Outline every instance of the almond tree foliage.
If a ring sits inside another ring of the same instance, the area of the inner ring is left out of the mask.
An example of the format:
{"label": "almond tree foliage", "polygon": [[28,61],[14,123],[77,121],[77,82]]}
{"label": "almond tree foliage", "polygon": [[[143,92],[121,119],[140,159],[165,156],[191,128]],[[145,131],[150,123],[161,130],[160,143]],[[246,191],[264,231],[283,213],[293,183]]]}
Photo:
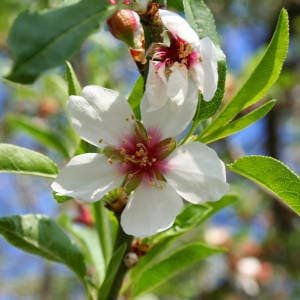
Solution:
{"label": "almond tree foliage", "polygon": [[[16,96],[43,99],[38,103],[34,103],[37,114],[41,119],[53,118],[53,125],[30,117],[21,110],[18,114],[9,113],[5,116],[6,132],[23,132],[32,137],[47,150],[45,154],[5,142],[0,144],[0,172],[41,177],[48,183],[55,181],[59,173],[58,164],[62,166],[75,156],[87,153],[117,155],[113,150],[102,147],[98,148],[79,137],[65,115],[68,96],[81,95],[83,85],[95,84],[114,89],[128,90],[129,76],[112,70],[105,62],[126,59],[130,62],[129,68],[135,68],[139,75],[127,98],[140,131],[144,134],[141,118],[141,102],[147,86],[151,67],[150,56],[154,43],[163,43],[163,25],[159,17],[159,8],[183,11],[187,21],[201,39],[209,37],[218,51],[217,64],[218,78],[216,90],[209,103],[198,90],[197,108],[188,130],[173,143],[183,146],[189,143],[199,143],[208,144],[217,142],[225,144],[224,139],[248,127],[264,117],[278,105],[276,100],[268,97],[268,93],[280,76],[289,46],[289,20],[287,11],[283,8],[279,15],[269,43],[246,73],[234,95],[224,97],[227,66],[212,12],[203,0],[163,1],[109,1],[82,0],[78,1],[35,1],[33,9],[23,11],[24,5],[16,1],[8,1],[7,6],[12,11],[6,15],[16,18],[9,29],[7,43],[13,64],[1,71],[3,84],[13,89]],[[185,204],[172,225],[165,230],[148,237],[133,237],[125,233],[120,225],[120,216],[134,188],[126,182],[122,187],[109,192],[92,204],[85,206],[79,202],[76,206],[79,212],[75,219],[67,212],[62,214],[55,220],[45,215],[31,214],[0,217],[0,233],[7,242],[27,252],[66,266],[75,273],[85,290],[87,299],[116,299],[121,295],[128,299],[135,299],[154,290],[160,293],[174,280],[208,257],[225,252],[225,244],[214,246],[199,239],[198,233],[203,227],[203,223],[225,208],[242,200],[238,192],[226,194],[217,201],[194,204]],[[292,217],[300,214],[300,177],[276,157],[256,155],[244,155],[234,159],[227,159],[226,170],[252,182],[292,211]],[[137,52],[134,42],[112,30],[115,36],[125,42],[112,49],[108,49],[106,40],[114,38],[105,30],[101,29],[109,19],[122,9],[134,10],[138,15],[145,34],[143,46],[144,56]],[[52,200],[63,206],[78,201],[71,196],[62,195],[54,191]],[[0,43],[4,44],[6,26],[2,26]],[[35,92],[30,88],[37,81],[39,86]],[[90,41],[90,49],[86,49],[86,40]],[[254,189],[247,180],[247,189]],[[169,140],[167,146],[173,148],[173,144]],[[125,50],[131,54],[130,59]]]}

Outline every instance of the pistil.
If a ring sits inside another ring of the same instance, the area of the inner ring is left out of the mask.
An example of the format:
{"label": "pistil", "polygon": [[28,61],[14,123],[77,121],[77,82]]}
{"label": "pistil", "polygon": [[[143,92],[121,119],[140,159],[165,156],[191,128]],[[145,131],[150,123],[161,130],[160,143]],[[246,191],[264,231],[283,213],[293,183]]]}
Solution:
{"label": "pistil", "polygon": [[110,162],[113,160],[119,161],[120,171],[126,176],[125,185],[130,181],[134,180],[138,182],[145,181],[150,185],[160,186],[159,181],[164,181],[163,173],[167,170],[167,163],[166,158],[173,150],[176,144],[176,142],[172,139],[161,140],[159,134],[154,130],[150,130],[146,131],[142,124],[138,124],[139,130],[135,130],[133,135],[126,138],[119,147],[106,147],[104,152]]}

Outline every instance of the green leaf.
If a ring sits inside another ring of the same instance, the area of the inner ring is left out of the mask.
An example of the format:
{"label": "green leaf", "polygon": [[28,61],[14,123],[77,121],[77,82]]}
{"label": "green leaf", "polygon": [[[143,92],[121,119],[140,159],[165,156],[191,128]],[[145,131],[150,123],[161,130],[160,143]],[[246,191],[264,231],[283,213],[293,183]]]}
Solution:
{"label": "green leaf", "polygon": [[137,119],[140,120],[141,116],[140,109],[140,103],[144,93],[144,80],[142,76],[140,76],[137,80],[130,95],[128,99],[128,101]]}
{"label": "green leaf", "polygon": [[20,216],[12,216],[0,218],[0,234],[10,243],[16,247],[28,252],[56,262],[62,263],[66,265],[76,273],[80,278],[84,278],[86,271],[84,263],[84,259],[80,251],[75,246],[59,226],[52,220],[45,216],[39,215],[24,215]]}
{"label": "green leaf", "polygon": [[65,196],[58,194],[59,193],[53,191],[52,194],[53,197],[57,202],[58,203],[60,204],[68,201],[73,199],[74,198],[69,196]]}
{"label": "green leaf", "polygon": [[219,45],[219,38],[217,32],[215,23],[214,18],[209,8],[208,8],[203,0],[183,0],[184,9],[187,20],[201,38],[208,37],[217,45]]}
{"label": "green leaf", "polygon": [[176,10],[180,12],[181,11],[183,11],[183,5],[182,0],[170,0],[172,1],[168,1],[167,6],[169,10],[171,8]]}
{"label": "green leaf", "polygon": [[70,62],[66,61],[66,74],[68,85],[68,95],[80,95],[81,91],[81,86],[74,70]]}
{"label": "green leaf", "polygon": [[20,174],[38,176],[51,178],[55,178],[58,172],[56,164],[51,160],[47,157],[39,153],[25,148],[12,145],[8,144],[0,144],[0,173],[16,173]]}
{"label": "green leaf", "polygon": [[188,204],[184,209],[177,217],[174,223],[173,228],[176,233],[176,231],[185,232],[201,224],[208,219],[213,215],[222,209],[230,205],[231,205],[237,201],[237,197],[234,195],[224,195],[220,200],[213,202],[208,202],[202,205]]}
{"label": "green leaf", "polygon": [[196,263],[202,260],[211,255],[216,254],[222,252],[222,250],[209,247],[204,245],[200,243],[193,243],[185,246],[171,254],[168,258],[160,261],[159,262],[143,272],[139,277],[137,281],[133,283],[133,287],[132,291],[133,297],[137,296],[150,291],[154,289],[179,273],[188,268],[193,266]]}
{"label": "green leaf", "polygon": [[111,257],[115,240],[114,239],[114,235],[112,234],[111,221],[110,215],[111,211],[109,211],[105,206],[105,202],[101,200],[102,201],[98,201],[93,204],[93,210],[95,221],[95,226],[97,230],[98,236],[98,240],[101,247],[103,253],[104,261],[105,265],[107,265]]}
{"label": "green leaf", "polygon": [[75,224],[72,224],[72,231],[75,236],[80,240],[85,249],[84,253],[89,257],[85,258],[88,259],[92,267],[96,269],[97,275],[97,287],[104,280],[105,268],[105,263],[103,258],[103,254],[101,248],[99,244],[97,232],[92,228],[85,226],[79,226]]}
{"label": "green leaf", "polygon": [[151,238],[151,243],[157,243],[161,241],[167,237],[173,237],[171,236],[177,237],[198,226],[220,210],[234,203],[238,198],[234,195],[224,195],[220,200],[213,202],[208,202],[204,204],[200,205],[190,204],[185,206],[183,210],[177,217],[172,227],[168,230],[158,234]]}
{"label": "green leaf", "polygon": [[242,109],[246,108],[262,99],[273,85],[278,78],[287,54],[289,39],[289,24],[287,11],[283,9],[280,15],[275,32],[270,43],[267,48],[266,51],[261,60],[246,82],[229,103],[220,112],[210,126],[208,126],[202,135],[204,137],[223,126],[229,123]]}
{"label": "green leaf", "polygon": [[234,163],[227,165],[228,169],[257,183],[273,193],[300,216],[300,177],[281,162],[271,157],[259,156],[245,156],[235,161]]}
{"label": "green leaf", "polygon": [[32,83],[43,71],[61,64],[73,54],[80,46],[87,36],[99,27],[99,23],[105,16],[105,12],[108,5],[108,1],[89,0],[83,0],[75,4],[41,13],[26,11],[19,15],[15,21],[8,37],[8,44],[12,52],[14,59],[13,69],[8,77],[9,80],[21,83]]}
{"label": "green leaf", "polygon": [[263,105],[244,116],[220,128],[204,138],[200,138],[199,140],[204,143],[210,143],[226,137],[236,133],[246,128],[257,121],[262,118],[273,108],[276,103],[276,100],[271,100]]}
{"label": "green leaf", "polygon": [[70,158],[69,150],[65,144],[61,141],[61,137],[50,129],[45,126],[43,126],[39,123],[38,123],[27,117],[19,115],[13,115],[11,114],[6,116],[6,120],[8,124],[12,129],[16,129],[21,130],[31,136],[47,148],[50,148],[57,151],[66,158]]}
{"label": "green leaf", "polygon": [[110,300],[110,295],[112,286],[114,282],[114,280],[120,267],[123,262],[123,258],[127,249],[127,245],[128,244],[124,243],[119,246],[119,247],[114,253],[109,263],[107,270],[106,277],[104,281],[99,290],[98,295],[99,295],[98,300]]}
{"label": "green leaf", "polygon": [[65,215],[60,215],[57,221],[59,225],[60,225],[66,230],[74,236],[75,240],[80,248],[84,254],[84,258],[86,262],[86,265],[95,268],[96,272],[96,277],[94,282],[97,286],[103,281],[105,272],[105,265],[101,248],[98,239],[98,235],[95,229],[90,227],[86,226],[79,225],[73,222],[69,216]]}

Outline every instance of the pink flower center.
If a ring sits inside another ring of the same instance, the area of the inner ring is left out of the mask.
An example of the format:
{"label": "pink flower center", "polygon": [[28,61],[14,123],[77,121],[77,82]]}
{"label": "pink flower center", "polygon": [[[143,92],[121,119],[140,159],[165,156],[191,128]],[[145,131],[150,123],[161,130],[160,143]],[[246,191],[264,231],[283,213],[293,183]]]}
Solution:
{"label": "pink flower center", "polygon": [[135,134],[130,137],[128,137],[120,147],[120,153],[123,158],[121,165],[121,171],[129,177],[139,177],[139,179],[148,181],[150,183],[155,182],[155,180],[160,179],[162,175],[167,169],[166,152],[168,145],[162,140],[160,135],[157,131],[153,130],[149,130],[148,135],[146,139],[141,138],[141,137]]}
{"label": "pink flower center", "polygon": [[191,45],[179,37],[173,35],[169,33],[170,42],[170,46],[161,45],[156,48],[153,58],[154,60],[158,60],[166,65],[166,67],[170,67],[176,62],[183,64],[189,69],[199,60],[199,54],[195,51]]}
{"label": "pink flower center", "polygon": [[125,177],[122,187],[130,186],[131,191],[142,181],[151,185],[161,186],[161,181],[165,180],[163,176],[168,169],[168,163],[167,156],[176,148],[176,140],[172,139],[173,138],[162,139],[161,134],[155,129],[146,130],[142,124],[137,120],[133,133],[128,136],[126,136],[118,147],[109,146],[104,149],[104,153],[108,158],[108,163],[113,163],[114,160],[118,162],[118,169]]}

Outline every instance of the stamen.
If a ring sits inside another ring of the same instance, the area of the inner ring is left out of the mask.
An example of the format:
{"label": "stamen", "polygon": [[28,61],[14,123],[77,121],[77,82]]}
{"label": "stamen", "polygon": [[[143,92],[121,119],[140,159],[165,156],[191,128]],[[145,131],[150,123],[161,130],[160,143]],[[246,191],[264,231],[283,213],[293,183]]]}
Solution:
{"label": "stamen", "polygon": [[139,148],[142,148],[146,151],[144,152],[148,152],[148,150],[144,144],[142,143],[138,143],[135,145]]}
{"label": "stamen", "polygon": [[160,141],[160,137],[153,129],[147,132],[142,124],[137,128],[144,130],[140,135],[141,131],[135,130],[133,136],[128,136],[124,142],[116,150],[118,153],[118,159],[120,163],[120,170],[126,174],[128,181],[137,180],[141,181],[144,180],[151,186],[161,187],[161,181],[164,176],[158,176],[159,172],[164,172],[166,165],[163,161],[165,157],[161,155],[165,152],[166,143],[165,140]]}

